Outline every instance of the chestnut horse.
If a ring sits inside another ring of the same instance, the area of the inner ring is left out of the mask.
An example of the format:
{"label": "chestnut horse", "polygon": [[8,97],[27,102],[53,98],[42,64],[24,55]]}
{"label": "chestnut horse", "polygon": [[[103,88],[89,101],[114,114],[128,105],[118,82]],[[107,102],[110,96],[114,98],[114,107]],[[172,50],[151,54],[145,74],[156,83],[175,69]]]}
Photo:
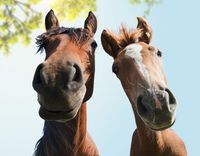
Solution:
{"label": "chestnut horse", "polygon": [[115,34],[105,30],[102,32],[101,39],[104,50],[115,59],[112,68],[113,71],[120,80],[124,90],[128,97],[132,107],[135,117],[137,128],[133,135],[130,156],[186,156],[187,154],[185,146],[183,142],[174,131],[169,128],[174,124],[176,112],[176,100],[174,96],[167,86],[167,82],[163,70],[161,61],[162,53],[156,48],[150,44],[152,36],[152,30],[145,19],[141,17],[138,17],[138,24],[136,29],[130,32],[123,26],[119,35],[115,35]]}
{"label": "chestnut horse", "polygon": [[38,94],[38,101],[40,105],[39,116],[45,120],[44,133],[42,137],[37,143],[35,153],[36,156],[94,156],[99,155],[96,146],[87,131],[86,105],[86,101],[92,96],[94,79],[95,63],[94,53],[97,45],[93,37],[97,28],[97,21],[95,16],[91,11],[84,23],[84,28],[70,28],[60,27],[58,20],[52,10],[46,15],[45,22],[46,32],[39,36],[36,43],[40,46],[38,51],[45,50],[46,56],[45,61],[38,66],[35,72],[33,83],[33,87]]}

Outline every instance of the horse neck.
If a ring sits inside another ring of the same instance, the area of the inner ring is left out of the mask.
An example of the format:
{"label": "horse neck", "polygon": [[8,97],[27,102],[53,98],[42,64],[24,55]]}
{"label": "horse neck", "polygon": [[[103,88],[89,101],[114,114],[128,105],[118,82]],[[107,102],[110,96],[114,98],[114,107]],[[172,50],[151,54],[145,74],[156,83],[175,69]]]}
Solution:
{"label": "horse neck", "polygon": [[67,122],[63,123],[61,123],[53,121],[45,121],[44,129],[44,133],[42,137],[38,142],[36,148],[35,155],[38,156],[42,156],[46,155],[50,156],[61,155],[74,155],[78,150],[83,143],[86,137],[87,132],[86,123],[86,105],[84,102],[81,107],[78,113],[75,118]]}
{"label": "horse neck", "polygon": [[159,146],[163,146],[164,144],[163,136],[164,134],[167,130],[159,131],[154,131],[147,127],[144,123],[140,117],[137,113],[135,113],[135,117],[137,128],[136,133],[137,131],[138,138],[141,144],[143,145],[147,145],[148,148],[159,148]]}

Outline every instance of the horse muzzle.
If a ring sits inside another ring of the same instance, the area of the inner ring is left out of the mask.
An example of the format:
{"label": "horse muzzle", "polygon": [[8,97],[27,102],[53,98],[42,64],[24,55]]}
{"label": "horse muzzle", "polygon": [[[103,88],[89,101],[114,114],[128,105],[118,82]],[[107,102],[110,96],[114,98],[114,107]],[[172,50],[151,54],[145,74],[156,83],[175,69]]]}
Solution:
{"label": "horse muzzle", "polygon": [[148,127],[154,130],[163,130],[170,127],[174,124],[176,116],[176,100],[174,96],[170,90],[166,88],[162,90],[153,90],[147,89],[144,93],[143,95],[138,96],[137,101],[137,109],[138,113],[141,117],[141,118]]}
{"label": "horse muzzle", "polygon": [[39,113],[40,117],[44,119],[44,120],[63,121],[67,121],[73,119],[76,115],[83,101],[86,91],[86,87],[83,80],[83,73],[79,65],[75,63],[71,62],[67,62],[66,64],[59,64],[59,68],[56,64],[51,64],[43,63],[38,66],[35,72],[34,78],[32,84],[34,89],[38,94],[38,101],[41,107],[40,108]]}

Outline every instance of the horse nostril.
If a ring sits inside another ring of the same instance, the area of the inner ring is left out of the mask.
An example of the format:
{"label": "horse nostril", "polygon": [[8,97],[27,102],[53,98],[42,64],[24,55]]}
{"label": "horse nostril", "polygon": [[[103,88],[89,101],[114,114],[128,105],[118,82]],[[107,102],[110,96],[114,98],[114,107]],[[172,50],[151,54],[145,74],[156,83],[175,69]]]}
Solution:
{"label": "horse nostril", "polygon": [[171,91],[167,88],[164,90],[168,93],[169,97],[169,104],[174,105],[172,104],[176,104],[176,100],[174,96]]}
{"label": "horse nostril", "polygon": [[72,81],[78,82],[82,82],[83,78],[81,69],[80,68],[77,64],[74,64],[73,66],[75,69],[75,71]]}
{"label": "horse nostril", "polygon": [[61,87],[61,86],[68,90],[77,90],[77,88],[79,88],[83,81],[83,76],[81,68],[78,65],[71,62],[70,62],[66,65],[64,65],[60,67],[57,66],[57,64],[44,64],[44,63],[39,65],[36,70],[35,73],[32,85],[33,85],[33,88],[38,92],[40,92],[48,88],[48,89],[57,87]]}
{"label": "horse nostril", "polygon": [[158,88],[159,86],[159,90],[164,91],[165,89],[165,88],[159,85]]}
{"label": "horse nostril", "polygon": [[145,106],[142,102],[142,96],[139,96],[137,100],[137,107],[140,114],[144,114],[148,112],[147,108]]}
{"label": "horse nostril", "polygon": [[70,63],[69,66],[71,66],[67,69],[69,69],[69,73],[67,73],[68,80],[64,87],[66,89],[71,91],[75,91],[80,88],[83,83],[82,84],[83,80],[83,76],[81,68],[80,69],[79,65]]}
{"label": "horse nostril", "polygon": [[46,83],[45,76],[42,70],[44,66],[44,64],[40,64],[37,68],[35,72],[34,79],[33,80],[33,84],[32,82],[33,86],[33,88],[36,90],[40,90],[38,89],[42,87],[40,87],[41,85]]}

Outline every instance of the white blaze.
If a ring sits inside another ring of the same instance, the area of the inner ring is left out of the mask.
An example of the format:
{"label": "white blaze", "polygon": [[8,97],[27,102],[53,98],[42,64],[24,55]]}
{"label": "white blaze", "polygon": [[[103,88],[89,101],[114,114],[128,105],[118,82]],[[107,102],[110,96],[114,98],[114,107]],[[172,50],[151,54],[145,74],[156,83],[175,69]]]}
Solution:
{"label": "white blaze", "polygon": [[142,62],[142,58],[141,54],[142,46],[138,44],[132,44],[128,46],[125,48],[125,55],[130,57],[134,59],[135,60],[137,64],[141,64]]}
{"label": "white blaze", "polygon": [[130,57],[134,59],[135,61],[135,62],[139,68],[140,73],[141,73],[149,84],[150,84],[149,74],[144,64],[143,63],[143,59],[141,54],[142,46],[138,44],[130,44],[132,45],[128,45],[125,49],[125,55]]}

